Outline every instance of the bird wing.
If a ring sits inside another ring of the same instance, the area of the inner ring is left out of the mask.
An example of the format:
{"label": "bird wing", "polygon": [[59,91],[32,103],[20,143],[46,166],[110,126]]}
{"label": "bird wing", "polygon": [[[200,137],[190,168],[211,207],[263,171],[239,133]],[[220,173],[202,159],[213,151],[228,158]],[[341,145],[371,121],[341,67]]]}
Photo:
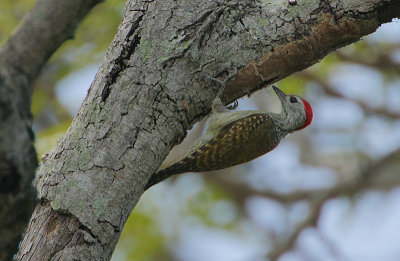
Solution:
{"label": "bird wing", "polygon": [[247,162],[256,158],[270,151],[277,146],[279,142],[273,121],[266,113],[256,113],[234,121],[222,128],[218,134],[209,141],[188,156],[177,163],[181,162],[181,164],[186,166],[186,172],[201,172],[222,169]]}
{"label": "bird wing", "polygon": [[256,113],[232,122],[222,128],[219,133],[203,145],[183,159],[164,169],[163,169],[152,175],[147,184],[146,189],[160,182],[173,175],[188,172],[202,172],[222,169],[247,162],[256,158],[272,150],[278,145],[279,141],[273,120],[266,113]]}

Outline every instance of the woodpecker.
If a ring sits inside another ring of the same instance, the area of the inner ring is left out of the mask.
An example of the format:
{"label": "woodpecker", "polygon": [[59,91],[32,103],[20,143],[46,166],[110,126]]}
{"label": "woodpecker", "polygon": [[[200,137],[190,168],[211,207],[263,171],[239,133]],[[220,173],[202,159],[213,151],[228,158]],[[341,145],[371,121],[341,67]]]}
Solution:
{"label": "woodpecker", "polygon": [[308,102],[300,97],[293,95],[287,95],[275,86],[272,86],[281,103],[282,110],[279,114],[275,113],[255,110],[239,111],[230,111],[222,104],[219,96],[213,101],[212,112],[206,134],[198,139],[183,159],[166,168],[160,170],[151,176],[146,186],[147,189],[173,175],[189,172],[203,172],[223,169],[250,161],[272,150],[279,144],[280,140],[290,133],[304,128],[311,124],[313,116],[312,108]]}

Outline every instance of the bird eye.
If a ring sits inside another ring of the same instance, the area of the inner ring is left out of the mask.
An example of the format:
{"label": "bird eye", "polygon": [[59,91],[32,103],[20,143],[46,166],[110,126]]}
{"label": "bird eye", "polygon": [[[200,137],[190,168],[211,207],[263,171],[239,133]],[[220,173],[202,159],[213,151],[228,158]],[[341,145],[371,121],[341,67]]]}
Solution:
{"label": "bird eye", "polygon": [[298,103],[298,101],[296,97],[292,96],[290,98],[290,102],[293,103]]}

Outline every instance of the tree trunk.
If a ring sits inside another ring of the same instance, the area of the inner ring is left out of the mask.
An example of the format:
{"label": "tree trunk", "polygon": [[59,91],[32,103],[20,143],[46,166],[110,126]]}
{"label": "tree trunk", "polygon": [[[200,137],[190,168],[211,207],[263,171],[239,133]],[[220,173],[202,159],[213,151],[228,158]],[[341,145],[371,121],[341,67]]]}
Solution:
{"label": "tree trunk", "polygon": [[183,139],[187,129],[209,112],[211,102],[217,93],[202,74],[222,77],[234,67],[241,68],[236,79],[225,90],[223,100],[229,102],[312,65],[337,48],[356,41],[365,35],[374,32],[380,24],[390,21],[400,10],[400,1],[314,1],[298,0],[296,6],[280,1],[196,1],[188,0],[138,1],[128,0],[123,20],[99,71],[77,116],[66,133],[43,159],[43,163],[38,170],[35,182],[39,199],[17,256],[21,260],[109,260],[127,218],[139,199],[150,175],[155,172],[173,145]]}
{"label": "tree trunk", "polygon": [[35,6],[18,29],[0,49],[0,181],[0,260],[11,260],[16,251],[22,233],[26,226],[35,204],[35,195],[32,182],[37,164],[37,158],[33,144],[34,136],[32,130],[32,118],[30,113],[31,97],[33,90],[33,83],[39,74],[42,68],[49,58],[62,43],[73,36],[76,26],[99,0],[86,1],[82,0],[39,0]]}

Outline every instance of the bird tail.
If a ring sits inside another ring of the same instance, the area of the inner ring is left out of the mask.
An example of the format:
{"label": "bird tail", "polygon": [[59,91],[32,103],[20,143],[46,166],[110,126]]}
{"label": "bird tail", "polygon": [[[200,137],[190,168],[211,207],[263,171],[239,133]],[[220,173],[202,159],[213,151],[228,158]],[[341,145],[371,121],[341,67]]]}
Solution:
{"label": "bird tail", "polygon": [[162,169],[152,175],[148,181],[145,187],[145,191],[146,190],[152,186],[159,183],[163,181],[171,176],[183,173],[188,171],[188,164],[189,163],[184,160],[182,160],[164,169]]}

